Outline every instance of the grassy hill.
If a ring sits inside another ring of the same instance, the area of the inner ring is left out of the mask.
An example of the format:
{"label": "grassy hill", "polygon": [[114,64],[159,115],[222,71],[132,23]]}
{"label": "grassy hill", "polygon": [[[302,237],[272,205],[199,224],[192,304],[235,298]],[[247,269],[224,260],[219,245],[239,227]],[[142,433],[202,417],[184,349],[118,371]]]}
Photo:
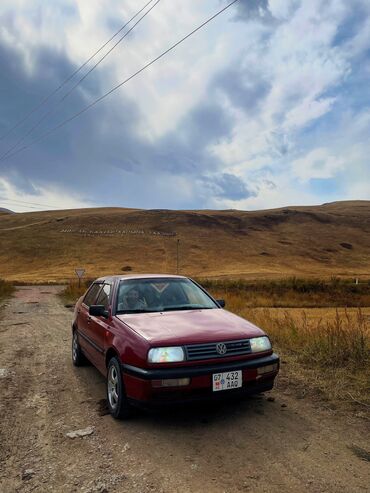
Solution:
{"label": "grassy hill", "polygon": [[219,211],[204,210],[197,211],[143,210],[136,209],[108,208],[36,212],[17,214],[0,214],[0,278],[25,281],[65,280],[73,277],[75,268],[84,267],[89,278],[109,273],[140,272],[176,273],[177,245],[179,239],[180,273],[201,277],[220,277],[271,278],[296,275],[320,277],[343,276],[370,277],[370,201],[339,202],[309,207],[287,207],[278,209],[248,212],[235,210]]}

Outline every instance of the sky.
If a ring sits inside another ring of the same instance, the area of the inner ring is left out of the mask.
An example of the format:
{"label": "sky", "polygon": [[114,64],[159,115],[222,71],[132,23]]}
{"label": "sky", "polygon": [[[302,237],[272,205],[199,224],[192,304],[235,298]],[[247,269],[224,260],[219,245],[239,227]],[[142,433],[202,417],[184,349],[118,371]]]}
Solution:
{"label": "sky", "polygon": [[[59,208],[118,206],[153,209],[233,209],[254,210],[296,205],[310,205],[342,200],[370,200],[370,1],[363,0],[241,0],[173,51],[79,117],[44,137],[48,132],[123,81],[230,2],[226,0],[161,0],[133,30],[68,97],[60,101],[72,86],[113,44],[109,45],[73,79],[10,134],[10,129],[53,91],[130,19],[149,0],[0,0],[0,157],[13,147],[12,155],[0,159],[0,205],[18,212]],[[19,140],[24,150],[15,153]]]}

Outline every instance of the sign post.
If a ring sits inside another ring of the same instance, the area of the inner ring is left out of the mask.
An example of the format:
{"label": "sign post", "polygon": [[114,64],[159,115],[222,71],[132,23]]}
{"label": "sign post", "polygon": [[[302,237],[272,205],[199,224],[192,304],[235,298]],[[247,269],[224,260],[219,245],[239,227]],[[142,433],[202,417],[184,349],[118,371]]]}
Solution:
{"label": "sign post", "polygon": [[80,269],[75,269],[75,272],[78,277],[79,281],[79,289],[81,286],[81,279],[83,276],[85,272],[85,269],[79,268]]}
{"label": "sign post", "polygon": [[177,274],[179,274],[179,251],[180,239],[177,239]]}

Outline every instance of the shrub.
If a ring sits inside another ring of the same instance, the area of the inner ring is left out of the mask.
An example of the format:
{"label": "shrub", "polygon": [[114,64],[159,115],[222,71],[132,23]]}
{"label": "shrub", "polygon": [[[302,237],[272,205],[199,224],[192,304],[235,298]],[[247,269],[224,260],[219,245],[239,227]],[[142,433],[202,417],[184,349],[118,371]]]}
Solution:
{"label": "shrub", "polygon": [[14,288],[13,284],[4,280],[0,279],[0,299],[5,298],[9,296],[13,293],[14,289]]}
{"label": "shrub", "polygon": [[92,282],[92,280],[85,279],[80,281],[81,283],[75,280],[69,282],[60,294],[63,301],[67,303],[75,303],[85,292]]}

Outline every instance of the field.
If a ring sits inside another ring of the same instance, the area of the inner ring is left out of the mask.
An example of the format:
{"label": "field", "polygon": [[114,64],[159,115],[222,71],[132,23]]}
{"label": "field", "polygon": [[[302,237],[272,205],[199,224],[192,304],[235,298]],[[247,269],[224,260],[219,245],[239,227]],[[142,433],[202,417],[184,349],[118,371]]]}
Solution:
{"label": "field", "polygon": [[292,278],[278,281],[249,282],[244,280],[234,281],[204,281],[203,283],[216,299],[225,299],[227,308],[266,330],[281,353],[287,367],[287,385],[304,395],[308,393],[315,397],[330,401],[332,406],[349,407],[354,406],[365,412],[370,406],[370,281],[358,285],[334,278],[329,281]]}
{"label": "field", "polygon": [[321,304],[328,303],[326,307],[314,308],[312,300],[306,293],[306,300],[300,299],[298,304],[306,307],[293,307],[298,302],[295,298],[287,299],[287,307],[274,307],[273,299],[264,306],[256,307],[245,292],[210,290],[215,297],[225,299],[227,308],[231,311],[249,320],[265,330],[270,336],[277,351],[281,354],[285,371],[285,378],[279,383],[302,398],[308,395],[323,402],[328,402],[333,408],[348,409],[357,409],[360,415],[367,416],[370,406],[370,305],[350,308],[335,305],[332,297],[327,301],[323,296]]}
{"label": "field", "polygon": [[365,201],[335,203],[309,207],[293,207],[271,210],[246,212],[234,210],[220,211],[183,211],[126,209],[118,208],[35,212],[18,214],[0,214],[0,278],[28,282],[54,281],[59,282],[73,278],[75,268],[85,268],[87,277],[92,278],[102,275],[135,272],[177,273],[177,250],[179,254],[179,272],[197,278],[278,279],[288,276],[329,278],[334,277],[363,279],[370,277],[369,235],[370,231],[370,202]]}

